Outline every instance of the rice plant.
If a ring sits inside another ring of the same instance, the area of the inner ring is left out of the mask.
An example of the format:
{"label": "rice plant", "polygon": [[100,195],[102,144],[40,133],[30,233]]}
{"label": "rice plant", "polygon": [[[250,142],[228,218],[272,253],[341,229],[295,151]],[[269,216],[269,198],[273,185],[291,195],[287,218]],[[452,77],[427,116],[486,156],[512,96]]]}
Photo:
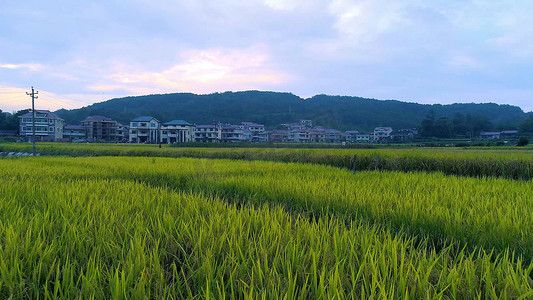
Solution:
{"label": "rice plant", "polygon": [[[487,150],[454,148],[394,149],[313,149],[265,148],[179,148],[165,146],[160,149],[155,145],[144,145],[82,144],[39,143],[39,153],[50,155],[93,156],[141,156],[164,157],[223,158],[230,159],[308,163],[326,165],[360,171],[378,169],[383,171],[422,172],[441,172],[445,174],[475,177],[501,177],[512,179],[528,180],[533,179],[533,153],[531,149],[526,150],[494,149]],[[31,145],[27,144],[4,143],[0,145],[0,151],[22,151],[31,152]],[[379,160],[376,166],[377,156]]]}
{"label": "rice plant", "polygon": [[[347,221],[327,212],[311,221],[307,217],[286,211],[280,206],[270,204],[241,206],[228,203],[202,193],[182,192],[133,180],[105,178],[124,165],[129,165],[129,173],[169,165],[188,167],[193,160],[165,160],[110,158],[65,159],[62,166],[60,158],[0,161],[0,298],[83,298],[104,299],[158,298],[169,299],[198,298],[299,298],[325,299],[338,298],[426,298],[430,299],[501,298],[527,298],[533,296],[532,265],[525,263],[510,250],[496,254],[480,248],[473,251],[458,250],[451,245],[440,249],[430,249],[427,239],[394,234],[385,228],[357,221]],[[224,165],[229,174],[234,166],[228,161],[221,161],[219,166]]]}

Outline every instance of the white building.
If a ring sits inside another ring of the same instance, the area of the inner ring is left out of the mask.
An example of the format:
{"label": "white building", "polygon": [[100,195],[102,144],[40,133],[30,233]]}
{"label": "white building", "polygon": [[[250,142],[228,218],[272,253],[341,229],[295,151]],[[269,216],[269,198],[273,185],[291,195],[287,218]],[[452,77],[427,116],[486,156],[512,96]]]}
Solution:
{"label": "white building", "polygon": [[251,122],[243,122],[242,124],[246,130],[250,131],[252,135],[251,137],[251,141],[254,142],[265,142],[268,140],[267,135],[265,131],[265,127],[263,124],[259,124]]}
{"label": "white building", "polygon": [[66,125],[63,130],[63,139],[65,139],[71,142],[74,141],[86,141],[87,138],[86,129],[84,126],[80,125]]}
{"label": "white building", "polygon": [[356,135],[355,139],[357,143],[367,143],[372,141],[373,140],[372,135],[368,134],[356,134]]}
{"label": "white building", "polygon": [[195,125],[189,123],[183,120],[175,120],[161,124],[160,142],[167,144],[176,143],[193,142],[195,139]]}
{"label": "white building", "polygon": [[384,140],[388,140],[391,138],[392,128],[390,127],[376,127],[374,131],[374,142],[379,142]]}
{"label": "white building", "polygon": [[216,125],[197,125],[195,129],[194,137],[196,142],[220,142],[221,136],[221,130],[220,126]]}
{"label": "white building", "polygon": [[356,142],[356,138],[359,133],[360,135],[360,132],[358,131],[346,131],[344,135],[345,135],[346,141],[346,142],[350,143],[354,143]]}
{"label": "white building", "polygon": [[129,137],[129,143],[158,143],[160,139],[159,133],[160,127],[160,121],[150,116],[143,116],[136,118],[130,122]]}
{"label": "white building", "polygon": [[297,129],[289,131],[289,142],[300,143],[309,143],[310,141],[310,130],[308,129]]}
{"label": "white building", "polygon": [[247,129],[244,125],[220,125],[221,135],[220,142],[225,143],[243,142],[247,142],[251,141],[252,137],[252,132]]}
{"label": "white building", "polygon": [[311,128],[313,127],[313,123],[312,120],[300,120],[300,126],[302,126],[304,128]]}
{"label": "white building", "polygon": [[[63,134],[64,120],[48,110],[35,110],[35,141],[57,141],[63,138]],[[33,129],[33,112],[29,112],[20,116],[19,115],[20,127],[20,135],[26,137],[27,141],[32,141]]]}

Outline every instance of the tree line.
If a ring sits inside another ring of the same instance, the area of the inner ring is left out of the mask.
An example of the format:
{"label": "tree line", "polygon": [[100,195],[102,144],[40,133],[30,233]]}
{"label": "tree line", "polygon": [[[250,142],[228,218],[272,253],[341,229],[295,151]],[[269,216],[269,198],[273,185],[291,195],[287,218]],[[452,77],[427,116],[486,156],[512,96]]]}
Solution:
{"label": "tree line", "polygon": [[466,138],[479,136],[482,131],[489,131],[493,130],[497,131],[513,129],[518,129],[520,134],[533,135],[533,115],[531,115],[520,123],[518,128],[514,126],[507,129],[504,125],[495,126],[486,116],[478,115],[456,113],[453,118],[439,117],[438,118],[434,110],[430,110],[419,126],[419,134],[423,137],[427,138],[431,137],[442,138],[452,138],[461,137]]}
{"label": "tree line", "polygon": [[0,109],[0,130],[11,130],[9,131],[16,130],[18,133],[19,127],[19,119],[18,117],[32,110],[26,109],[18,111],[14,113],[13,114],[4,112]]}

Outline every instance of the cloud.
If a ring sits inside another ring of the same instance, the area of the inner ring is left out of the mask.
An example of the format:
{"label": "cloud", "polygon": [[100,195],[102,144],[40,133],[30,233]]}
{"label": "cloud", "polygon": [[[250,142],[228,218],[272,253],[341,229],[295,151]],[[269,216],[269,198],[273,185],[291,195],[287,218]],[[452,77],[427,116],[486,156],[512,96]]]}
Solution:
{"label": "cloud", "polygon": [[138,72],[138,66],[133,67],[121,64],[116,66],[112,75],[105,77],[112,83],[101,83],[89,86],[92,91],[109,91],[122,90],[137,93],[143,92],[148,93],[179,91],[206,93],[236,89],[249,89],[272,88],[289,80],[291,76],[280,70],[272,63],[265,47],[261,46],[255,46],[250,48],[240,49],[225,49],[189,50],[182,53],[180,61],[171,67],[158,71],[150,71]]}
{"label": "cloud", "polygon": [[336,16],[337,20],[335,26],[339,31],[349,37],[362,41],[368,41],[377,38],[380,34],[397,31],[412,23],[410,19],[404,13],[406,6],[409,1],[402,1],[362,0],[363,1],[343,0],[334,0],[329,6],[329,12]]}
{"label": "cloud", "polygon": [[265,5],[275,10],[282,10],[288,11],[293,10],[302,6],[307,6],[313,1],[309,0],[308,1],[302,0],[264,0]]}
{"label": "cloud", "polygon": [[10,112],[18,110],[25,108],[31,107],[31,98],[25,94],[29,90],[18,87],[14,87],[10,86],[0,85],[0,109],[5,112]]}
{"label": "cloud", "polygon": [[476,70],[480,69],[484,67],[482,63],[477,60],[476,58],[466,55],[455,55],[449,59],[448,63],[447,63],[450,68],[456,70],[465,70],[469,69],[472,70]]}
{"label": "cloud", "polygon": [[217,91],[255,89],[283,90],[309,96],[318,93],[340,94],[410,100],[429,99],[437,103],[445,90],[462,91],[456,95],[488,96],[498,94],[502,102],[520,103],[516,96],[526,98],[526,93],[512,92],[527,90],[533,77],[533,17],[533,1],[525,0],[396,0],[259,0],[181,1],[163,0],[97,1],[51,3],[44,1],[8,1],[0,11],[0,29],[0,84],[6,86],[24,86],[32,84],[51,92],[63,100],[89,101],[133,94],[187,91],[201,93]]}
{"label": "cloud", "polygon": [[[108,97],[102,97],[94,96],[89,100],[87,95],[83,94],[78,94],[60,95],[55,93],[40,89],[36,87],[37,97],[35,100],[35,109],[44,109],[53,111],[63,108],[71,109],[80,107],[92,103],[90,100],[103,100]],[[31,108],[31,98],[26,92],[32,92],[30,88],[24,88],[0,85],[0,109],[8,112]]]}
{"label": "cloud", "polygon": [[40,71],[43,69],[43,65],[39,64],[0,64],[0,68],[16,70],[14,69],[27,69],[35,72]]}

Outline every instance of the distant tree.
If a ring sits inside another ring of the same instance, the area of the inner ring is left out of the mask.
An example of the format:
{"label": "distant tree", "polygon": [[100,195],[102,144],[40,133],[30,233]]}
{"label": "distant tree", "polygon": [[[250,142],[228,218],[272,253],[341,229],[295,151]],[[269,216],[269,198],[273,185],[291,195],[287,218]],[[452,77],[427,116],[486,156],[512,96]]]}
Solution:
{"label": "distant tree", "polygon": [[6,119],[7,118],[5,113],[0,109],[0,129],[3,129],[4,124]]}
{"label": "distant tree", "polygon": [[456,113],[453,119],[453,127],[452,132],[453,136],[457,136],[459,135],[464,136],[468,136],[471,131],[470,129],[470,125],[467,123],[467,119],[464,115],[460,113]]}
{"label": "distant tree", "polygon": [[517,146],[525,146],[529,144],[529,141],[527,137],[523,136],[521,136],[518,141],[517,144]]}
{"label": "distant tree", "polygon": [[433,132],[435,137],[442,138],[451,138],[452,136],[453,123],[446,118],[442,117],[437,120],[434,124],[434,128]]}
{"label": "distant tree", "polygon": [[30,111],[29,109],[24,109],[26,110],[21,110],[13,114],[7,115],[2,113],[3,116],[5,116],[4,122],[0,122],[0,129],[7,130],[19,130],[19,119],[18,117]]}
{"label": "distant tree", "polygon": [[520,124],[519,128],[519,132],[522,134],[533,134],[533,116],[530,116],[530,117],[526,119]]}
{"label": "distant tree", "polygon": [[488,131],[492,129],[493,128],[492,124],[488,118],[484,116],[475,116],[473,117],[472,118],[472,123],[471,128],[475,135],[477,135],[482,131]]}
{"label": "distant tree", "polygon": [[422,137],[431,137],[435,136],[435,114],[434,110],[431,109],[424,119],[423,119],[421,123],[419,132]]}

